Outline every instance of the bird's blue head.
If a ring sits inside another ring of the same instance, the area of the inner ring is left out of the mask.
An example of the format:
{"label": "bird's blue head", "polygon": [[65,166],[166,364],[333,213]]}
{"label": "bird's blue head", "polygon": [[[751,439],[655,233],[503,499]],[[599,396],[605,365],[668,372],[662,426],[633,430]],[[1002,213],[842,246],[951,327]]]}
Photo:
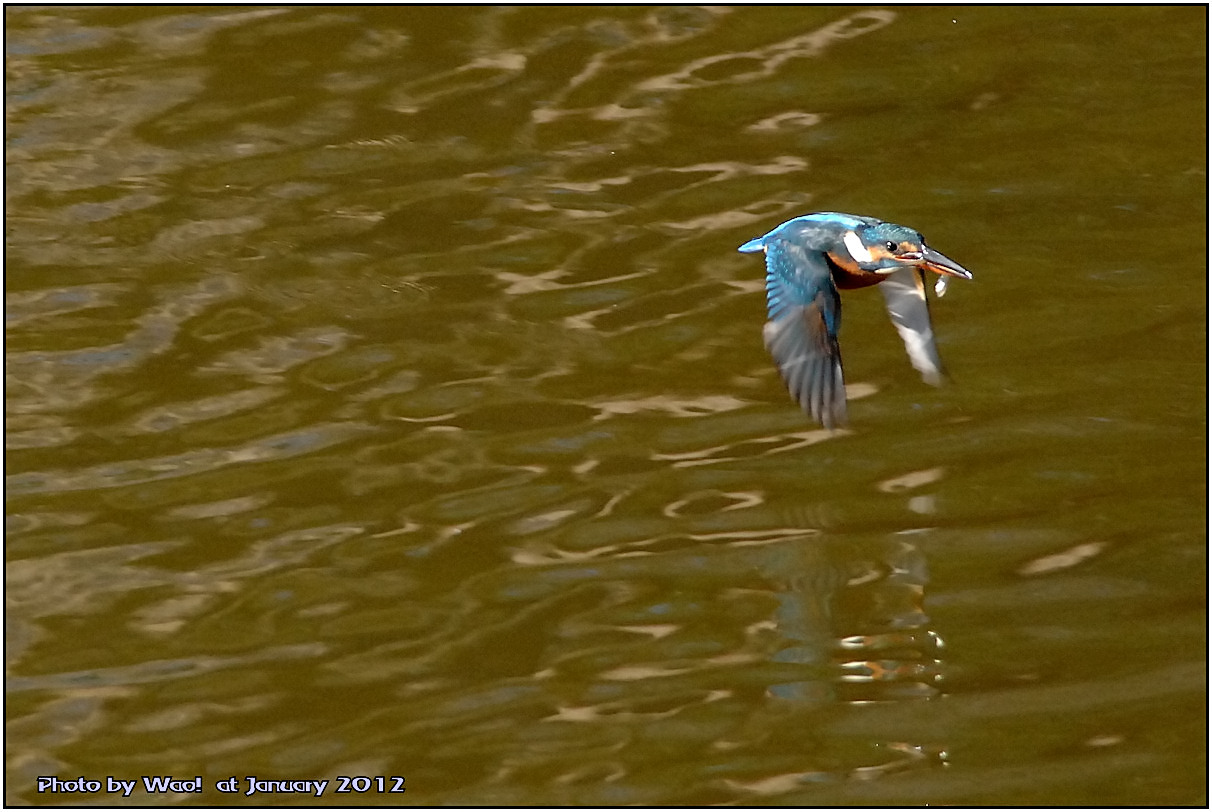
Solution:
{"label": "bird's blue head", "polygon": [[877,222],[859,226],[843,234],[842,241],[848,255],[860,270],[880,274],[888,274],[906,266],[914,266],[940,274],[972,279],[971,273],[939,252],[927,246],[921,234],[907,227],[887,222]]}

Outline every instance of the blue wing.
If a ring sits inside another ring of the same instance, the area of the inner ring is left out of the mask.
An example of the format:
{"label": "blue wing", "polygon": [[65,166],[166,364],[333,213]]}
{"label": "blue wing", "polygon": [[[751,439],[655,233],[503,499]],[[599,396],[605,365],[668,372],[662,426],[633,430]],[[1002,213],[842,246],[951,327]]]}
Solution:
{"label": "blue wing", "polygon": [[[765,341],[792,396],[811,416],[830,429],[846,422],[846,404],[841,360],[837,337],[840,321],[840,300],[829,269],[822,255],[785,240],[767,236],[764,243],[767,265],[767,287],[768,320],[763,331]],[[757,250],[752,240],[741,249]]]}

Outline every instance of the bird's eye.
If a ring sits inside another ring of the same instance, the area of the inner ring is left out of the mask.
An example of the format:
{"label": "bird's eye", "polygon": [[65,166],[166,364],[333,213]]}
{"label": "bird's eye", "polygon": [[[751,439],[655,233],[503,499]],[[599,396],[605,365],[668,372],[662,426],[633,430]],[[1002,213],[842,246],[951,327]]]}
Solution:
{"label": "bird's eye", "polygon": [[885,245],[889,252],[895,253],[897,246],[897,244],[891,241],[887,241]]}

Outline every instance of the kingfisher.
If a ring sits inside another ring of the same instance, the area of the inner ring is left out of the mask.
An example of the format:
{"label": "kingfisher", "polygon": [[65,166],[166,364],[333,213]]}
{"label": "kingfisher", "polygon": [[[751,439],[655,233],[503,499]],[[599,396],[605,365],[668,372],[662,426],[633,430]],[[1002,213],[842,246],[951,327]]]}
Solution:
{"label": "kingfisher", "polygon": [[846,424],[846,405],[842,365],[838,341],[841,313],[840,291],[880,285],[890,317],[905,345],[912,364],[928,384],[941,385],[945,375],[935,343],[926,296],[926,270],[940,275],[934,293],[944,295],[947,277],[973,278],[968,270],[927,245],[921,234],[910,228],[869,217],[833,212],[819,212],[797,217],[738,247],[740,252],[765,252],[768,319],[763,331],[764,340],[794,400],[828,430]]}

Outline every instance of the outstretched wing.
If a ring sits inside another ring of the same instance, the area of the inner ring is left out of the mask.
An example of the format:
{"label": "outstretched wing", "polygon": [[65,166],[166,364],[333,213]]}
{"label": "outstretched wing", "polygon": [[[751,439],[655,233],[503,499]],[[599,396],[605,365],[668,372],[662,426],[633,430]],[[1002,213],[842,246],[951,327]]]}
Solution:
{"label": "outstretched wing", "polygon": [[883,294],[889,315],[904,343],[912,364],[926,382],[938,386],[945,380],[945,372],[937,351],[926,295],[924,272],[917,267],[905,266],[886,276],[879,286]]}
{"label": "outstretched wing", "polygon": [[846,424],[846,406],[842,366],[837,336],[840,325],[840,301],[827,264],[821,255],[778,238],[766,241],[768,321],[763,330],[764,339],[792,396],[809,414],[827,428]]}

